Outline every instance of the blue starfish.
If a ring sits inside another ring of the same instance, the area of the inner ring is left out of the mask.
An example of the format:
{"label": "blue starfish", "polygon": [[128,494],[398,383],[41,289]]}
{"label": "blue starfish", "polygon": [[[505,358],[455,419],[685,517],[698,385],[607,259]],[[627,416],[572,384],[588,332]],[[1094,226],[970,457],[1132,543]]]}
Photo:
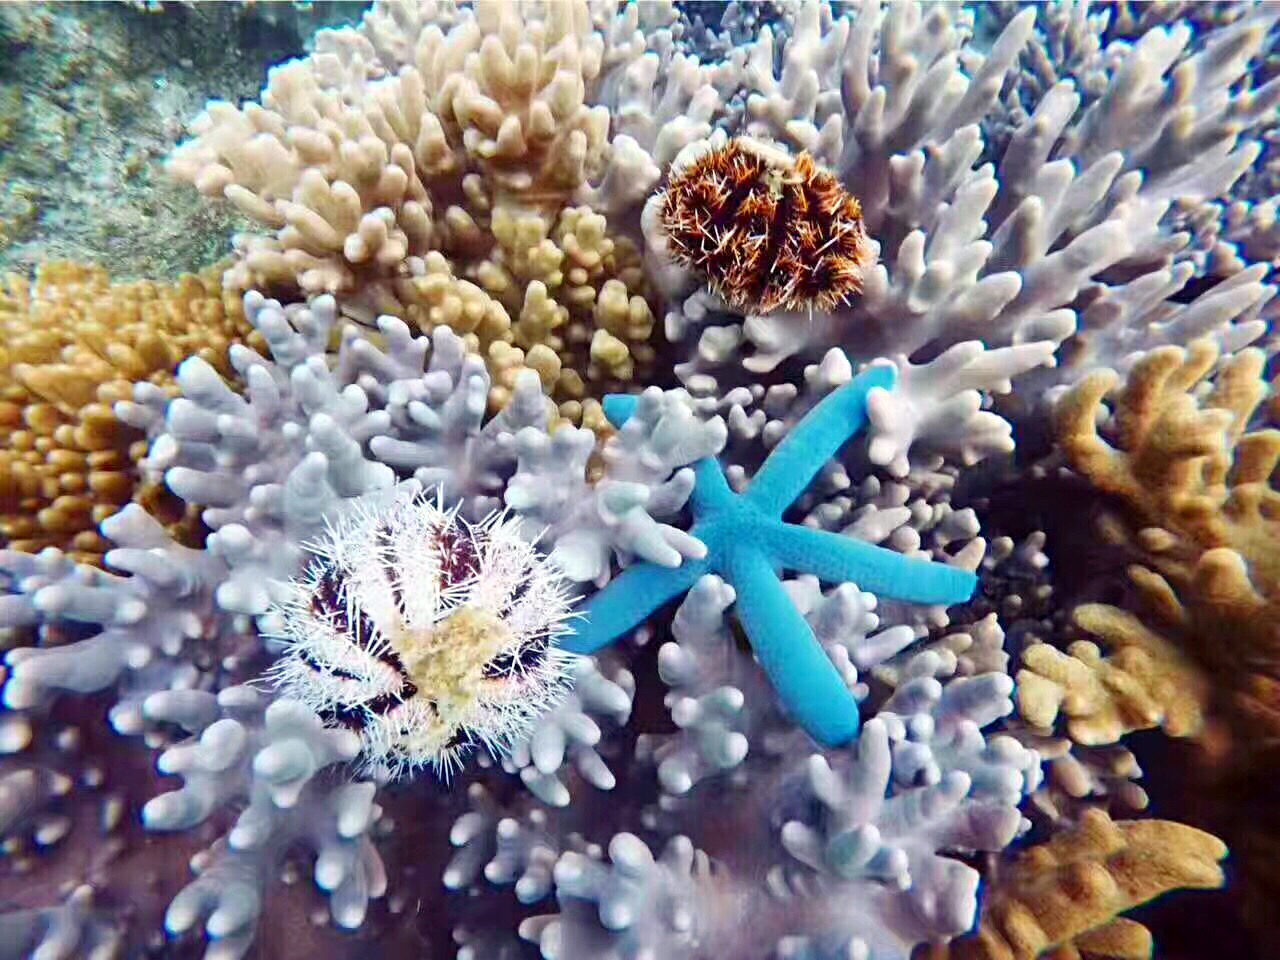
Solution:
{"label": "blue starfish", "polygon": [[[695,487],[689,501],[695,522],[690,532],[708,548],[705,556],[671,568],[644,561],[631,565],[583,606],[585,621],[562,645],[573,652],[589,654],[629,633],[659,608],[691,588],[704,575],[715,572],[736,590],[736,610],[758,659],[790,714],[816,740],[831,747],[848,743],[858,735],[858,705],[800,612],[796,609],[777,576],[782,569],[807,573],[829,582],[851,581],[877,595],[924,604],[953,604],[970,599],[978,580],[966,570],[915,559],[848,537],[784,522],[781,517],[821,468],[866,422],[866,396],[874,388],[892,388],[896,372],[890,367],[873,367],[819,402],[771,453],[741,496],[731,490],[715,457],[695,463]],[[609,395],[603,406],[612,424],[621,427],[636,410],[636,395]]]}

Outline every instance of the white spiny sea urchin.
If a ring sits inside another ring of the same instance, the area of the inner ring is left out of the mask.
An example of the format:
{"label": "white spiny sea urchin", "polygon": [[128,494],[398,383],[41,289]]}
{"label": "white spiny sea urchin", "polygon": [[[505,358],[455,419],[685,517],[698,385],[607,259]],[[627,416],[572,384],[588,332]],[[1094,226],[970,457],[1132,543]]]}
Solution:
{"label": "white spiny sea urchin", "polygon": [[475,524],[444,508],[440,496],[419,492],[360,503],[308,548],[314,558],[303,577],[293,582],[288,600],[275,606],[276,635],[287,647],[267,676],[289,696],[303,701],[333,725],[355,729],[362,738],[364,767],[377,778],[400,779],[428,765],[447,778],[477,744],[499,755],[569,690],[572,656],[555,643],[569,628],[573,592],[560,570],[521,535],[518,522],[497,511]]}

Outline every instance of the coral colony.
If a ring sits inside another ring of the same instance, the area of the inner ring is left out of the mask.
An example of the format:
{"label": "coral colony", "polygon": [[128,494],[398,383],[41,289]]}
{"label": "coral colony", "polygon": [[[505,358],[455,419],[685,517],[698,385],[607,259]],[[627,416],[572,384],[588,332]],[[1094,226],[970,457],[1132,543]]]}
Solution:
{"label": "coral colony", "polygon": [[[166,163],[170,175],[249,220],[219,268],[169,285],[111,283],[103,271],[58,264],[0,285],[0,633],[6,650],[0,731],[0,957],[387,957],[962,960],[1151,956],[1152,932],[1123,913],[1175,889],[1220,887],[1228,844],[1259,931],[1275,898],[1280,675],[1276,403],[1265,373],[1275,349],[1280,9],[1270,4],[1179,5],[730,4],[718,25],[668,2],[378,2],[353,26],[319,32],[307,55],[272,68],[257,102],[210,102]],[[1203,762],[1152,782],[1197,778],[1199,827],[1149,816],[1142,767],[1127,738],[1144,729],[1182,740]]]}

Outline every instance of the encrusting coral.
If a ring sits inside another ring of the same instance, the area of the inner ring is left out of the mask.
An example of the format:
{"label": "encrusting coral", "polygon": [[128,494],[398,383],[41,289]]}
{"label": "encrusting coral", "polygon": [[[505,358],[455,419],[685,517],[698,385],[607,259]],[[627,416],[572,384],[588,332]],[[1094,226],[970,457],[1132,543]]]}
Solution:
{"label": "encrusting coral", "polygon": [[81,560],[97,563],[109,547],[96,525],[133,499],[170,525],[182,542],[198,546],[202,529],[196,509],[186,508],[138,468],[147,451],[146,436],[116,418],[111,405],[132,396],[137,382],[162,397],[176,394],[174,372],[182,359],[198,355],[225,376],[231,373],[226,351],[234,343],[263,344],[246,322],[238,300],[222,293],[218,267],[165,284],[110,281],[105,269],[71,263],[44,264],[31,279],[10,273],[0,288],[0,419],[4,439],[0,446],[0,534],[13,548],[34,551],[53,545]]}

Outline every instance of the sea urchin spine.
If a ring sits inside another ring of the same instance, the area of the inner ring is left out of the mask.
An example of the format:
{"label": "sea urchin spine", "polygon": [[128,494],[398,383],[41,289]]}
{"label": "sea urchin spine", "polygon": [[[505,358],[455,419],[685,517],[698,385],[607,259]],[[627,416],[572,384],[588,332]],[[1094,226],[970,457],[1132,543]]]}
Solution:
{"label": "sea urchin spine", "polygon": [[555,643],[568,629],[572,597],[564,575],[520,535],[517,522],[497,513],[471,525],[433,497],[400,495],[391,504],[362,503],[309,548],[316,557],[285,603],[275,606],[276,634],[287,646],[269,675],[288,695],[304,702],[332,724],[353,728],[361,735],[366,769],[378,778],[397,779],[428,765],[445,777],[460,766],[467,753],[479,744],[498,754],[568,691],[571,656]]}
{"label": "sea urchin spine", "polygon": [[857,199],[846,191],[834,175],[818,167],[812,156],[804,152],[795,157],[778,147],[748,138],[737,138],[700,155],[673,174],[661,199],[660,216],[673,258],[685,267],[706,273],[710,287],[733,307],[763,314],[773,310],[834,309],[861,291],[864,272],[874,259]]}

